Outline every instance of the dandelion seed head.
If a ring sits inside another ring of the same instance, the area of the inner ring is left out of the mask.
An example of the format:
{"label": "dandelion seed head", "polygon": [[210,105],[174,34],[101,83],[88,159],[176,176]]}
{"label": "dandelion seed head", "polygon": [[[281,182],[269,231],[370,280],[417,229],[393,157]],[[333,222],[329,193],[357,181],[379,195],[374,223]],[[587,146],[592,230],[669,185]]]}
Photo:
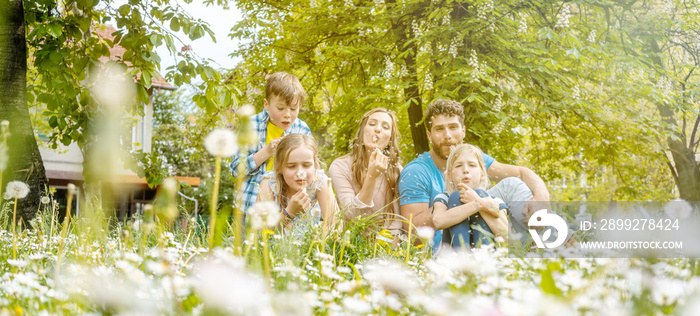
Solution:
{"label": "dandelion seed head", "polygon": [[229,157],[234,155],[238,150],[236,136],[231,130],[222,128],[218,128],[209,133],[204,142],[204,146],[209,153],[214,156],[225,157]]}
{"label": "dandelion seed head", "polygon": [[5,199],[23,199],[29,194],[30,190],[29,186],[23,182],[19,181],[12,181],[7,184],[5,195]]}

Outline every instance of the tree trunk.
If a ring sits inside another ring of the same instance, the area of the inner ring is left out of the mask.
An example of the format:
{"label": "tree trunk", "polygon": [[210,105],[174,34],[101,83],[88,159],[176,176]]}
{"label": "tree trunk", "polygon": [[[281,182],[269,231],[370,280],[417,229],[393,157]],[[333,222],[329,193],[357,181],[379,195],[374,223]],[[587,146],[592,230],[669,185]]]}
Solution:
{"label": "tree trunk", "polygon": [[420,89],[418,83],[416,62],[415,59],[418,53],[418,49],[414,41],[406,45],[409,38],[414,35],[410,25],[406,25],[398,29],[403,30],[409,29],[409,33],[400,32],[396,47],[402,48],[408,53],[405,58],[405,62],[408,73],[408,81],[410,85],[404,88],[404,95],[406,99],[411,101],[408,107],[409,124],[415,151],[417,155],[430,150],[429,143],[426,132],[426,127],[423,119],[422,98],[420,94]]}
{"label": "tree trunk", "polygon": [[[693,150],[693,144],[686,145],[685,138],[675,118],[675,112],[669,104],[658,102],[656,106],[663,122],[669,126],[673,126],[678,129],[671,132],[676,136],[667,138],[668,147],[671,152],[674,164],[670,167],[676,170],[671,170],[672,174],[677,175],[674,179],[678,188],[680,198],[689,201],[700,201],[700,166],[695,158]],[[656,40],[652,39],[648,41],[651,50],[654,54],[651,58],[654,64],[661,69],[664,69],[664,64],[658,56],[661,54],[661,50]]]}
{"label": "tree trunk", "polygon": [[4,190],[8,181],[21,181],[30,186],[30,194],[24,199],[18,201],[18,215],[26,221],[33,218],[39,209],[41,196],[45,194],[48,184],[43,163],[31,123],[26,96],[27,47],[25,41],[24,10],[22,0],[1,0],[0,5],[0,119],[10,121],[8,142],[9,148],[9,160],[7,169],[3,171],[2,184]]}
{"label": "tree trunk", "polygon": [[[674,131],[676,138],[669,137],[667,140],[669,149],[672,155],[673,163],[671,172],[675,175],[674,179],[678,188],[680,198],[689,201],[700,201],[700,164],[696,161],[692,146],[692,144],[687,144],[681,139],[684,139],[680,132]],[[656,104],[659,111],[663,122],[672,126],[679,126],[673,116],[674,112],[668,104]]]}

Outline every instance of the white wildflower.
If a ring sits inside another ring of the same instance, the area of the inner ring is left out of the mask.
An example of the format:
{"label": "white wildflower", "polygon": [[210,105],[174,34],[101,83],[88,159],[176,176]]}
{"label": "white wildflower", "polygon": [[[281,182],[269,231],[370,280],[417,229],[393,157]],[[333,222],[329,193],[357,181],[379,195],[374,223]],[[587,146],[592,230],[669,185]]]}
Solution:
{"label": "white wildflower", "polygon": [[67,190],[69,195],[73,195],[75,193],[76,187],[73,183],[69,183],[67,186]]}
{"label": "white wildflower", "polygon": [[400,294],[414,291],[418,286],[418,281],[415,275],[406,269],[401,265],[397,263],[384,260],[379,260],[368,263],[365,267],[363,274],[368,281],[378,283],[385,290],[394,293]]}
{"label": "white wildflower", "polygon": [[233,155],[237,152],[238,148],[237,143],[236,136],[231,130],[227,129],[220,128],[212,131],[205,139],[204,145],[206,149],[211,155],[216,156],[225,157],[229,157]]}
{"label": "white wildflower", "polygon": [[50,203],[50,198],[47,196],[43,196],[40,201],[41,201],[42,204],[46,204]]}
{"label": "white wildflower", "polygon": [[208,261],[204,261],[195,268],[195,277],[193,284],[198,296],[203,302],[207,308],[212,308],[230,314],[256,315],[271,314],[270,310],[271,300],[265,283],[259,276],[245,271],[243,267],[239,267],[227,264]]}
{"label": "white wildflower", "polygon": [[260,229],[264,226],[270,227],[275,227],[279,222],[281,218],[281,214],[280,209],[277,203],[270,201],[266,201],[264,202],[256,202],[251,208],[249,214],[251,217],[251,222],[254,229]]}
{"label": "white wildflower", "polygon": [[22,268],[26,267],[28,264],[28,262],[24,260],[18,259],[19,260],[8,259],[7,262],[10,265],[15,267]]}
{"label": "white wildflower", "polygon": [[351,313],[360,314],[364,314],[364,315],[368,314],[372,311],[372,307],[370,303],[364,300],[352,297],[345,297],[342,302],[346,310],[350,311]]}
{"label": "white wildflower", "polygon": [[417,228],[417,235],[420,239],[427,240],[432,240],[434,236],[435,232],[436,231],[432,228],[428,226],[422,226]]}
{"label": "white wildflower", "polygon": [[5,199],[23,199],[29,194],[30,190],[29,186],[23,182],[19,181],[12,181],[7,184],[5,195]]}

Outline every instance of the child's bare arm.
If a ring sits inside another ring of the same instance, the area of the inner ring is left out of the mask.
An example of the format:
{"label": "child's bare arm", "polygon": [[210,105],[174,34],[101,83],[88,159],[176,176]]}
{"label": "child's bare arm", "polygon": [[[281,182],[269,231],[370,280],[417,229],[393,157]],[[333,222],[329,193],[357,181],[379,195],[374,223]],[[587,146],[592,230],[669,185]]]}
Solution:
{"label": "child's bare arm", "polygon": [[508,240],[509,226],[508,217],[505,209],[503,209],[498,211],[499,216],[497,217],[485,210],[481,210],[480,214],[489,227],[492,232],[497,236],[501,237],[506,241]]}
{"label": "child's bare arm", "polygon": [[433,222],[435,226],[435,229],[443,229],[451,227],[460,223],[470,216],[478,212],[479,208],[479,204],[476,202],[472,202],[448,209],[446,205],[437,201],[433,206]]}
{"label": "child's bare arm", "polygon": [[258,167],[272,156],[275,152],[276,148],[278,144],[282,138],[281,137],[272,140],[260,150],[252,155],[255,163],[256,168]]}

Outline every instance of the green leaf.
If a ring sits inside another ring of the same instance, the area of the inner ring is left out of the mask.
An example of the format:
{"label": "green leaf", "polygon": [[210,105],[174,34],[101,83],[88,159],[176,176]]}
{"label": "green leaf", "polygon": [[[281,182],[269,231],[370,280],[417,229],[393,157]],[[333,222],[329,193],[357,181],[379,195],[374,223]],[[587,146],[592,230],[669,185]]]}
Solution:
{"label": "green leaf", "polygon": [[180,26],[179,21],[177,17],[171,19],[170,23],[170,27],[173,31],[177,32],[180,30]]}
{"label": "green leaf", "polygon": [[61,36],[63,32],[62,29],[63,28],[59,25],[54,23],[55,24],[51,24],[47,25],[47,33],[51,35],[52,37],[57,38]]}
{"label": "green leaf", "polygon": [[122,16],[126,16],[130,13],[131,9],[129,5],[127,4],[123,4],[125,5],[120,6],[118,10],[118,11]]}
{"label": "green leaf", "polygon": [[577,59],[581,58],[580,57],[580,54],[578,50],[574,47],[566,51],[567,56],[568,55],[572,55]]}

